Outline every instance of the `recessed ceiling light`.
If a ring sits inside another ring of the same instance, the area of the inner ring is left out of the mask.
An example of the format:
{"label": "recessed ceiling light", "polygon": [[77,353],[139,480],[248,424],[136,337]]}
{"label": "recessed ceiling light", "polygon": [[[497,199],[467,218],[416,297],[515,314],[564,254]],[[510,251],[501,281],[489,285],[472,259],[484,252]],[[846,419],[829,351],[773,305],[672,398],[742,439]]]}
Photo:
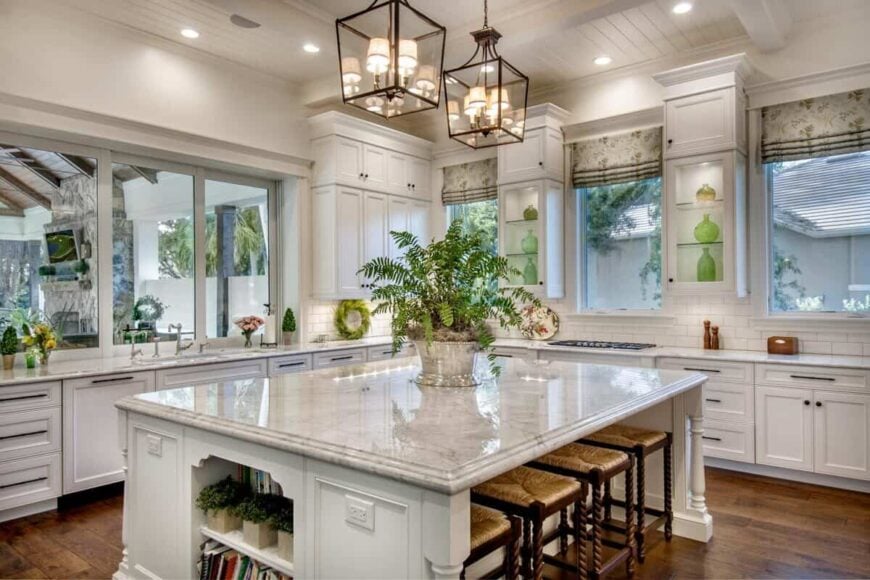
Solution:
{"label": "recessed ceiling light", "polygon": [[691,2],[682,1],[684,2],[679,2],[673,6],[672,11],[675,14],[683,14],[687,13],[691,10],[693,6]]}
{"label": "recessed ceiling light", "polygon": [[314,54],[318,53],[321,49],[316,45],[311,43],[307,43],[303,46],[303,50],[307,53]]}
{"label": "recessed ceiling light", "polygon": [[606,55],[602,55],[597,57],[593,60],[594,64],[600,66],[606,66],[612,62],[612,58]]}
{"label": "recessed ceiling light", "polygon": [[181,30],[181,35],[185,37],[185,38],[194,39],[198,38],[200,35],[200,33],[194,29],[190,28],[185,28]]}

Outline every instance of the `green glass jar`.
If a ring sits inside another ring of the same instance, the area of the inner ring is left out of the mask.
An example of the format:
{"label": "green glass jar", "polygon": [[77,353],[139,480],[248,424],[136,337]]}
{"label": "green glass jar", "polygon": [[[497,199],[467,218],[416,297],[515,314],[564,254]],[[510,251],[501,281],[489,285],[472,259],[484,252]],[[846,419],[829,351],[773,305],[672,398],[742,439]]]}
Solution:
{"label": "green glass jar", "polygon": [[697,280],[700,282],[712,282],[716,281],[716,264],[714,258],[710,253],[710,249],[705,246],[702,250],[702,254],[697,263]]}
{"label": "green glass jar", "polygon": [[716,198],[716,190],[708,184],[704,183],[696,192],[696,202],[713,202]]}
{"label": "green glass jar", "polygon": [[528,205],[523,212],[523,218],[530,221],[538,219],[538,212],[537,208],[533,205]]}
{"label": "green glass jar", "polygon": [[704,214],[701,222],[695,226],[693,233],[696,240],[701,243],[710,243],[714,242],[719,238],[720,228],[716,223],[710,220],[710,214]]}
{"label": "green glass jar", "polygon": [[530,229],[525,237],[521,241],[521,248],[525,254],[536,254],[538,251],[538,238],[534,235],[533,230]]}
{"label": "green glass jar", "polygon": [[523,271],[523,279],[525,285],[536,285],[538,282],[538,276],[537,267],[532,258],[533,257],[529,257],[526,265]]}
{"label": "green glass jar", "polygon": [[25,352],[25,365],[27,369],[32,369],[36,368],[37,354],[34,349],[30,349]]}

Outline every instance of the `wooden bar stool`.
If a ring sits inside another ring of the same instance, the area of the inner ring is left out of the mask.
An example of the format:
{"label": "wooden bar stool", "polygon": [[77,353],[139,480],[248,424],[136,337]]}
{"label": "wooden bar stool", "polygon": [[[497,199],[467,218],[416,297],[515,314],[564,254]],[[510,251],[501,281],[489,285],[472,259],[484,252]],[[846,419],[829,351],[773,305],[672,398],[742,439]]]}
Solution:
{"label": "wooden bar stool", "polygon": [[502,513],[482,506],[472,504],[470,516],[470,541],[471,549],[469,557],[465,561],[461,578],[464,580],[466,568],[500,548],[505,548],[505,555],[502,565],[480,576],[480,578],[499,578],[503,576],[508,580],[514,580],[518,575],[519,546],[522,534],[521,520],[513,516],[506,516]]}
{"label": "wooden bar stool", "polygon": [[[585,513],[584,501],[587,491],[585,484],[570,478],[522,466],[473,487],[471,491],[471,501],[523,519],[522,573],[524,577],[539,580],[543,577],[544,546],[560,536],[563,553],[567,548],[567,535],[572,528],[566,523],[567,507],[574,505],[574,522],[575,542],[584,549],[577,552],[578,561],[569,567],[572,571],[578,571],[583,575],[586,560],[579,555],[585,555],[585,545],[579,531],[582,527],[580,521]],[[545,542],[543,535],[543,521],[555,513],[561,513],[562,521],[554,536]]]}
{"label": "wooden bar stool", "polygon": [[[638,522],[636,530],[639,562],[643,562],[645,557],[645,538],[647,531],[658,529],[664,523],[665,540],[671,541],[673,522],[672,491],[672,434],[668,432],[643,429],[616,424],[605,428],[581,440],[587,444],[631,454],[635,459],[637,466],[637,494],[636,507]],[[645,505],[645,458],[659,449],[663,450],[664,470],[664,510],[653,509]],[[605,502],[609,520],[610,504],[625,507],[625,502],[613,499],[610,495],[608,486]],[[647,521],[645,516],[651,516],[651,520]]]}
{"label": "wooden bar stool", "polygon": [[[626,510],[626,518],[624,534],[624,542],[620,543],[604,538],[604,508],[602,497],[605,482],[624,472],[628,499],[632,497],[633,475],[633,457],[623,452],[577,443],[571,443],[530,463],[531,466],[574,478],[590,486],[592,493],[591,507],[592,517],[592,550],[593,560],[589,574],[589,578],[599,578],[605,576],[621,563],[625,561],[628,577],[634,574],[635,537],[634,530],[634,512],[629,501],[629,506]],[[579,535],[584,541],[578,543],[578,550],[584,549],[583,559],[585,560],[585,546],[586,522],[582,521]],[[605,561],[603,557],[603,544],[617,549],[617,553]]]}

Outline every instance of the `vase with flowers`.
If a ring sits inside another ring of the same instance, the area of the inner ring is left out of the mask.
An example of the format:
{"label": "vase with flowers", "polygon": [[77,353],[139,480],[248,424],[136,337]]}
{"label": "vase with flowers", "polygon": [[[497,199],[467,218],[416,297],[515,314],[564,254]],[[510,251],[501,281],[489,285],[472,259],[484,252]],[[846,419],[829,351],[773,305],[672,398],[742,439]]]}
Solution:
{"label": "vase with flowers", "polygon": [[245,348],[250,348],[252,345],[251,337],[265,322],[263,318],[253,315],[238,318],[234,323],[240,330],[245,338]]}
{"label": "vase with flowers", "polygon": [[47,365],[50,353],[57,345],[57,335],[51,325],[45,322],[39,322],[32,325],[25,324],[22,329],[24,335],[21,342],[27,347],[34,347],[38,352],[39,359],[41,365]]}

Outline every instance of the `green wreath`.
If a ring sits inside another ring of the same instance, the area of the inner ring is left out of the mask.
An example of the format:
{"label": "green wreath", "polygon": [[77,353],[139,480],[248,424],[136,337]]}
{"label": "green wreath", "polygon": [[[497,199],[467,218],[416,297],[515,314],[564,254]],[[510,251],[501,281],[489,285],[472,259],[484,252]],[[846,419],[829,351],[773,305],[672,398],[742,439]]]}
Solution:
{"label": "green wreath", "polygon": [[[366,303],[362,300],[357,299],[355,300],[345,300],[341,301],[336,309],[334,317],[334,324],[339,336],[345,339],[352,340],[356,340],[360,339],[369,331],[371,324],[371,313]],[[355,327],[348,326],[348,315],[353,312],[357,312],[360,318],[359,324]]]}

